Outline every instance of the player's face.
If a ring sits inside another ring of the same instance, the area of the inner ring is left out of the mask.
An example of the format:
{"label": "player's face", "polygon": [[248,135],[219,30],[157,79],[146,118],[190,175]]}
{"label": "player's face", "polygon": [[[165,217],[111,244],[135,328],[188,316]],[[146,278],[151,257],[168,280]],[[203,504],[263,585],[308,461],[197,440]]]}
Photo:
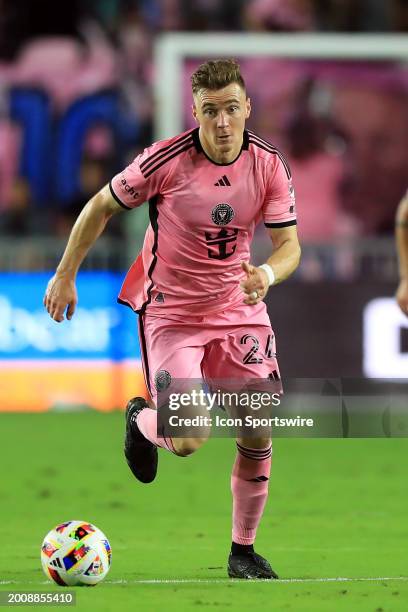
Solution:
{"label": "player's face", "polygon": [[193,115],[200,126],[200,141],[206,153],[215,161],[221,163],[227,163],[234,160],[238,155],[242,145],[245,122],[250,114],[250,102],[241,86],[237,83],[233,83],[219,90],[201,89],[194,96]]}

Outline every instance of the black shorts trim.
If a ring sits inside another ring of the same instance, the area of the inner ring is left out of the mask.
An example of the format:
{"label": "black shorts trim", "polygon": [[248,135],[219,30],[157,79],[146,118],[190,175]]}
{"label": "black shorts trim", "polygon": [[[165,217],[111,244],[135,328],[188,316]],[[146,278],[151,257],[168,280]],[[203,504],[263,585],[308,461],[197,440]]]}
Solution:
{"label": "black shorts trim", "polygon": [[142,364],[146,386],[152,398],[153,396],[152,391],[150,385],[150,370],[148,361],[146,341],[145,337],[144,324],[144,318],[141,313],[138,318],[139,328],[139,334],[141,353],[142,360]]}
{"label": "black shorts trim", "polygon": [[132,311],[137,313],[137,311],[133,308],[129,302],[122,300],[119,296],[117,299],[117,303],[118,303],[125,306],[129,307]]}

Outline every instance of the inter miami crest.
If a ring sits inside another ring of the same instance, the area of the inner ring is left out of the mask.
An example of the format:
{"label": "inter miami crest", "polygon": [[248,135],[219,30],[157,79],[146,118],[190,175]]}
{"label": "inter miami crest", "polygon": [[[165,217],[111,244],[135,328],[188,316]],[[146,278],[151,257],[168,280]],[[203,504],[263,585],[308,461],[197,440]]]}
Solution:
{"label": "inter miami crest", "polygon": [[213,209],[211,214],[213,222],[217,225],[222,226],[226,225],[234,218],[235,214],[234,210],[229,204],[225,203],[221,203],[216,205]]}

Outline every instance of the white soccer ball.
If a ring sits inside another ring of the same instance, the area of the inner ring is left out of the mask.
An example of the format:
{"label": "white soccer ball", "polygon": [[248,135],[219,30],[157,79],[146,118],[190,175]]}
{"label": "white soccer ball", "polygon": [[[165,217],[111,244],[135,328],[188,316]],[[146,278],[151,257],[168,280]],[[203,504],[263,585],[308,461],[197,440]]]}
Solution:
{"label": "white soccer ball", "polygon": [[111,562],[111,548],[108,540],[101,530],[91,524],[84,521],[75,520],[62,523],[49,532],[44,539],[41,549],[41,560],[43,569],[47,577],[52,579],[57,584],[63,586],[74,586],[95,585],[105,578],[109,570]]}

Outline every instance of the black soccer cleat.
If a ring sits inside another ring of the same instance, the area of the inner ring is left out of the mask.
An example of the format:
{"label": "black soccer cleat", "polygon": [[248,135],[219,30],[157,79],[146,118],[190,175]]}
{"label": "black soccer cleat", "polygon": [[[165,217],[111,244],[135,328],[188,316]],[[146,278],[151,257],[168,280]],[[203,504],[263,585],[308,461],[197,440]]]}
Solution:
{"label": "black soccer cleat", "polygon": [[251,552],[244,555],[229,555],[228,564],[228,575],[230,578],[249,579],[278,579],[277,575],[273,570],[267,560],[255,552]]}
{"label": "black soccer cleat", "polygon": [[140,411],[149,406],[143,397],[139,397],[131,398],[126,407],[126,430],[124,448],[124,452],[129,468],[137,479],[144,483],[150,483],[155,479],[157,471],[158,459],[158,454],[157,447],[143,436],[139,429],[135,418]]}

